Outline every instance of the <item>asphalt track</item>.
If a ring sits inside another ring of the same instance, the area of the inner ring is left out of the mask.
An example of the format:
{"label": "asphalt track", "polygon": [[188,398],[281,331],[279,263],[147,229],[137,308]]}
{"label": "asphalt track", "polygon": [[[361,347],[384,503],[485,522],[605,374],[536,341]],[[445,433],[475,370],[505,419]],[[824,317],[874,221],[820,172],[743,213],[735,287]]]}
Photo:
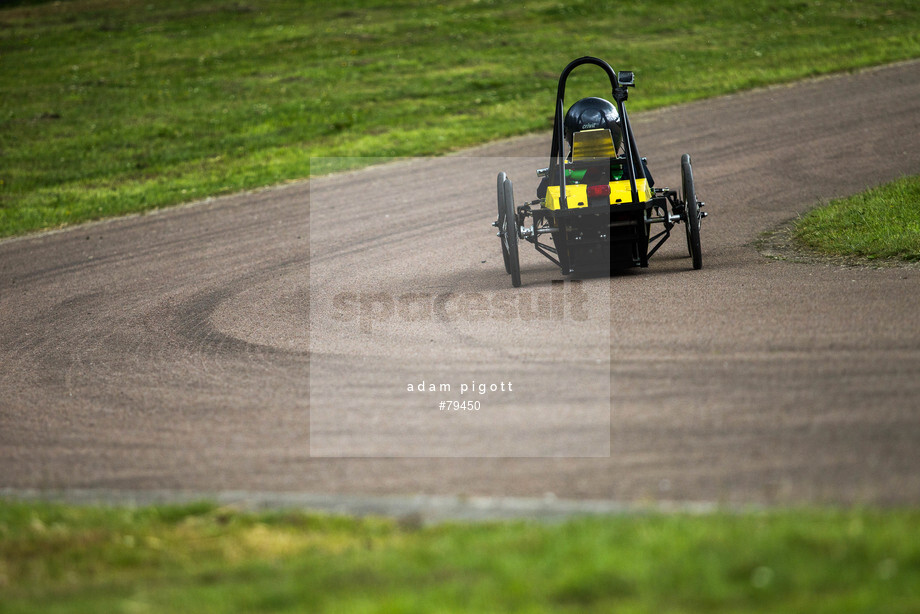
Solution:
{"label": "asphalt track", "polygon": [[[520,138],[441,158],[409,160],[272,189],[0,243],[0,486],[6,492],[241,492],[310,493],[309,497],[440,496],[776,504],[821,503],[916,504],[920,499],[920,268],[863,268],[765,258],[753,244],[761,235],[823,199],[843,196],[920,169],[920,62],[907,63],[634,115],[634,131],[659,185],[677,185],[681,153],[692,153],[698,191],[710,214],[703,226],[704,269],[692,272],[679,234],[644,269],[553,286],[560,275],[531,249],[522,253],[524,288],[511,289],[492,230],[495,172],[508,170],[521,202],[536,184],[531,157],[548,154],[547,135]],[[442,429],[435,396],[410,396],[405,384],[425,379],[521,381],[513,395],[485,394],[480,413],[455,413]],[[564,309],[548,320],[540,302],[561,288]],[[446,318],[438,304],[475,306]],[[533,297],[535,321],[521,315]]]}

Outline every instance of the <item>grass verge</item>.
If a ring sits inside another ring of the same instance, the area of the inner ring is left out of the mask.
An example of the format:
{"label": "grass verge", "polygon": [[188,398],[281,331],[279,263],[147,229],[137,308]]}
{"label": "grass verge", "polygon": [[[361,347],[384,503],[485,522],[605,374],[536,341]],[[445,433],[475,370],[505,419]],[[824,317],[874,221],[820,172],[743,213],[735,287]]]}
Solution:
{"label": "grass verge", "polygon": [[[651,108],[778,82],[920,56],[920,5],[912,0],[751,1],[717,0],[701,3],[650,0],[646,2],[463,0],[426,3],[343,0],[333,3],[286,1],[247,4],[232,0],[122,0],[72,0],[56,3],[18,0],[0,10],[0,237],[308,177],[310,157],[428,155],[550,127],[557,75],[569,60],[588,53],[637,71],[638,84],[633,108]],[[606,89],[590,69],[575,74],[570,99]]]}
{"label": "grass verge", "polygon": [[702,515],[632,515],[576,519],[560,524],[519,522],[415,528],[387,520],[341,518],[294,512],[243,513],[206,504],[119,509],[51,504],[0,502],[0,610],[7,612],[241,612],[451,612],[458,611],[545,612],[916,612],[920,606],[920,511],[819,509]]}
{"label": "grass verge", "polygon": [[835,200],[806,214],[794,224],[793,238],[798,245],[825,256],[856,257],[872,260],[881,259],[904,261],[920,261],[920,175],[904,178],[851,197]]}

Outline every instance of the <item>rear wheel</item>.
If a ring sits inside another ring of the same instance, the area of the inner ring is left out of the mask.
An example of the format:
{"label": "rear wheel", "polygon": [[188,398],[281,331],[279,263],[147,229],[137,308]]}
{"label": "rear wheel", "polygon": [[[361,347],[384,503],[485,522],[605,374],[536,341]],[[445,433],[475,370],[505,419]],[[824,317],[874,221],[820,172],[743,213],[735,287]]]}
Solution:
{"label": "rear wheel", "polygon": [[503,238],[505,215],[506,212],[504,194],[504,183],[507,178],[506,172],[499,172],[497,179],[497,198],[498,216],[496,226],[499,230],[499,234],[504,264],[507,273],[511,273],[509,254],[504,237]]}
{"label": "rear wheel", "polygon": [[702,257],[700,237],[700,225],[701,215],[694,187],[690,155],[685,153],[681,159],[682,193],[682,199],[684,203],[684,217],[687,240],[688,250],[692,259],[693,268],[697,270],[702,268]]}
{"label": "rear wheel", "polygon": [[504,223],[502,227],[503,243],[503,247],[507,250],[508,258],[507,262],[512,281],[513,287],[519,287],[521,284],[519,254],[518,243],[518,230],[517,219],[514,202],[512,183],[506,176],[502,188],[505,210],[504,219]]}

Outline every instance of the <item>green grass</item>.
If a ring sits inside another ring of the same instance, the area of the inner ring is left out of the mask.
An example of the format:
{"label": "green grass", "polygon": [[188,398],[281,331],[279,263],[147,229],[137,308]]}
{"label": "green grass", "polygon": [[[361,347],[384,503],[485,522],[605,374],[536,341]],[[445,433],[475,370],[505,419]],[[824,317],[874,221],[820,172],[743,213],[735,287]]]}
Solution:
{"label": "green grass", "polygon": [[[373,0],[241,2],[234,0],[72,0],[53,2],[18,1],[0,11],[0,237],[308,177],[311,157],[432,155],[485,141],[550,128],[556,79],[567,61],[589,53],[638,72],[633,109],[651,108],[767,84],[920,56],[920,5],[912,0],[806,2],[801,0],[678,2],[674,0],[563,1],[452,0],[436,3],[386,2]],[[607,91],[599,71],[577,71],[570,98]]]}
{"label": "green grass", "polygon": [[907,261],[920,261],[920,176],[904,178],[851,197],[835,200],[806,214],[796,222],[793,235],[796,242],[801,246],[824,255]]}
{"label": "green grass", "polygon": [[630,515],[571,520],[558,525],[527,522],[413,527],[382,519],[358,520],[293,512],[243,513],[208,505],[122,509],[0,502],[0,612],[460,612],[809,612],[884,612],[888,614],[915,612],[920,608],[920,511],[809,510],[693,515]]}

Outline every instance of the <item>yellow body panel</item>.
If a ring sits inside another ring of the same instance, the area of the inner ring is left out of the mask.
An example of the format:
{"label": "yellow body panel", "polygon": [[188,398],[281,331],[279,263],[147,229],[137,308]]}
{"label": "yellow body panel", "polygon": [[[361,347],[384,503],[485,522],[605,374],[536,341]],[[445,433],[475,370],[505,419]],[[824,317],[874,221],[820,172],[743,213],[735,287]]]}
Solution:
{"label": "yellow body panel", "polygon": [[[629,179],[610,182],[610,204],[632,203],[631,187]],[[587,207],[588,203],[587,192],[587,186],[583,184],[567,184],[566,189],[567,202],[570,209]],[[560,209],[559,200],[560,186],[548,186],[544,208],[556,210]],[[639,201],[645,202],[651,199],[653,195],[646,179],[637,179],[636,184]]]}

